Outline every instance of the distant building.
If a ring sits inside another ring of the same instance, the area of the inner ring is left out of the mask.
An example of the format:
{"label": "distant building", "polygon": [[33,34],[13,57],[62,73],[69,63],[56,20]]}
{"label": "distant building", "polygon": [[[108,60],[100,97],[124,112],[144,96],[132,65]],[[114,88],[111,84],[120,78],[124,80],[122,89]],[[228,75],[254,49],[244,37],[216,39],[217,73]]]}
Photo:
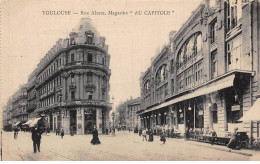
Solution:
{"label": "distant building", "polygon": [[253,104],[259,101],[260,89],[260,65],[259,60],[260,54],[259,25],[260,27],[259,6],[259,1],[245,1],[221,0],[215,1],[215,5],[211,5],[212,1],[205,0],[205,3],[200,4],[191,16],[177,32],[171,32],[169,42],[159,54],[155,57],[151,65],[147,70],[140,78],[141,86],[141,111],[137,113],[141,116],[142,126],[150,128],[164,127],[165,128],[172,128],[184,134],[185,129],[201,130],[208,128],[217,130],[218,136],[227,136],[228,132],[232,132],[234,127],[238,127],[240,131],[245,131],[251,139],[259,136],[259,123],[254,119],[252,123],[248,122],[239,123],[241,118],[255,109]]}
{"label": "distant building", "polygon": [[136,127],[140,127],[140,118],[141,117],[137,116],[136,112],[140,110],[140,97],[139,97],[135,99],[131,99],[124,102],[120,104],[117,108],[117,114],[118,112],[117,121],[117,126],[127,129],[129,129],[127,128],[133,129]]}

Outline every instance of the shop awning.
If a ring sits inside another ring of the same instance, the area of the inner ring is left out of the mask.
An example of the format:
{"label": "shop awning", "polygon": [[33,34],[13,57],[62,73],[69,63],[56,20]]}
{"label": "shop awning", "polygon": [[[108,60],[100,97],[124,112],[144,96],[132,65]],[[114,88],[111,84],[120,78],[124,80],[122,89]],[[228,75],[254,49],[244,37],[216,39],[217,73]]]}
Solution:
{"label": "shop awning", "polygon": [[34,120],[29,120],[22,125],[28,125]]}
{"label": "shop awning", "polygon": [[18,122],[14,124],[14,126],[18,126],[20,123],[20,121],[18,121]]}
{"label": "shop awning", "polygon": [[249,112],[248,110],[245,114],[239,121],[247,122],[254,121],[260,121],[260,98],[258,98],[251,108],[250,107]]}
{"label": "shop awning", "polygon": [[29,125],[29,127],[34,127],[38,122],[41,118],[37,118],[33,120]]}
{"label": "shop awning", "polygon": [[143,112],[142,113],[150,112],[151,111],[165,107],[166,107],[173,104],[186,100],[203,95],[211,93],[219,90],[233,86],[234,81],[235,77],[234,73],[233,75],[231,75],[215,82],[211,84],[209,84],[194,91],[194,92],[186,94],[186,95],[175,98],[167,102],[163,103]]}

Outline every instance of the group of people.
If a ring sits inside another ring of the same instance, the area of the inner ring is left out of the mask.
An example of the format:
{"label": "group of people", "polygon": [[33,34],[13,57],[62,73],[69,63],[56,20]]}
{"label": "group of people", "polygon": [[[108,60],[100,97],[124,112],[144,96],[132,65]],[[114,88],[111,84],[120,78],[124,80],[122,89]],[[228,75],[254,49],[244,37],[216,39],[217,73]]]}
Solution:
{"label": "group of people", "polygon": [[55,133],[56,131],[56,136],[59,135],[60,135],[63,140],[64,134],[64,129],[63,128],[57,129],[56,127]]}
{"label": "group of people", "polygon": [[[154,138],[153,137],[154,134],[152,130],[151,129],[147,130],[149,129],[144,129],[139,131],[139,135],[142,135],[143,142],[144,140],[147,141],[147,134],[148,136],[148,142],[153,142]],[[165,145],[166,139],[166,132],[165,130],[161,132],[160,135],[160,141],[162,141]]]}

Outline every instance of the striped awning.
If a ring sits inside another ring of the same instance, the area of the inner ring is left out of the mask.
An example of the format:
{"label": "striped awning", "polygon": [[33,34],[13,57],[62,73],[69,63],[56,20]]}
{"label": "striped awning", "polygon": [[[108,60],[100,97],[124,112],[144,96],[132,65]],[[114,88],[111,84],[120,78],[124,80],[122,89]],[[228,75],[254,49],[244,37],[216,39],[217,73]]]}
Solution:
{"label": "striped awning", "polygon": [[253,105],[245,114],[239,121],[247,122],[254,121],[260,121],[260,98],[258,98]]}
{"label": "striped awning", "polygon": [[18,122],[13,125],[15,126],[19,125],[20,121],[18,121]]}
{"label": "striped awning", "polygon": [[28,125],[34,120],[29,120],[22,125]]}
{"label": "striped awning", "polygon": [[29,127],[34,127],[38,122],[41,118],[35,118],[29,125]]}

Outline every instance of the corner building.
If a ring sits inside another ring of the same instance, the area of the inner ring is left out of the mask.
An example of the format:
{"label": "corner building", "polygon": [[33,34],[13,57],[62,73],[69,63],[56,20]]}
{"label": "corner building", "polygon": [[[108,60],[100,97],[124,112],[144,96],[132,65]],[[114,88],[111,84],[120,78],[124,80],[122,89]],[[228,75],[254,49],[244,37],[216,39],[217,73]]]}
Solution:
{"label": "corner building", "polygon": [[240,119],[248,113],[255,110],[255,105],[259,100],[260,87],[259,58],[260,45],[259,31],[260,20],[259,13],[259,1],[223,0],[211,1],[205,0],[205,2],[199,5],[192,15],[177,32],[173,30],[170,34],[169,42],[159,54],[155,56],[150,66],[140,79],[141,89],[141,111],[138,112],[141,118],[142,127],[153,128],[163,127],[166,128],[173,128],[184,135],[186,129],[191,129],[194,131],[204,131],[207,129],[215,129],[219,137],[228,137],[235,127],[239,127],[239,131],[247,132],[251,140],[256,139],[259,135],[259,122],[260,118],[258,115],[258,120],[246,121],[241,123]]}
{"label": "corner building", "polygon": [[80,24],[72,31],[67,39],[59,39],[56,44],[45,56],[38,65],[29,78],[29,91],[28,89],[29,96],[28,107],[29,116],[35,117],[41,115],[45,116],[46,127],[47,127],[54,131],[59,128],[63,127],[65,133],[73,132],[77,134],[88,134],[92,132],[95,125],[100,133],[104,133],[109,121],[109,113],[111,109],[111,105],[109,102],[109,82],[111,71],[109,68],[110,56],[108,53],[108,47],[105,43],[105,38],[100,36],[91,23],[91,19],[85,18],[80,20]]}

